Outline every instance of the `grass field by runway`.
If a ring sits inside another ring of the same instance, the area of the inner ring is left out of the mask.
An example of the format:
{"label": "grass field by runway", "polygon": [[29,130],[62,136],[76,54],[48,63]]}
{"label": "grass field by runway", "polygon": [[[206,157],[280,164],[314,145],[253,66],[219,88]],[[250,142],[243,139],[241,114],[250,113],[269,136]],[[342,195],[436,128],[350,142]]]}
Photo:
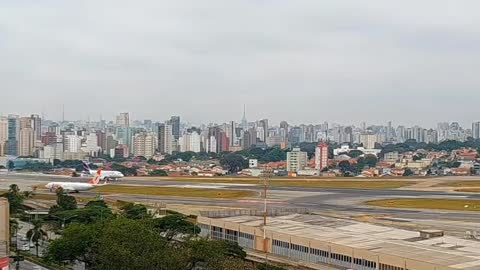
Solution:
{"label": "grass field by runway", "polygon": [[[363,189],[390,189],[404,187],[418,183],[414,181],[396,180],[334,180],[330,179],[326,180],[317,178],[318,179],[273,179],[269,182],[271,186],[280,187],[299,187],[322,188],[340,188]],[[184,178],[182,177],[148,178],[142,177],[137,179],[146,180],[153,180],[155,179],[165,181],[170,181],[190,183],[196,183],[229,184],[246,184],[257,185],[262,183],[262,180],[258,178],[200,178],[188,177]]]}
{"label": "grass field by runway", "polygon": [[450,183],[446,183],[439,186],[444,186],[462,188],[467,187],[479,187],[480,189],[480,180],[474,180],[470,181],[455,181]]}
{"label": "grass field by runway", "polygon": [[[57,199],[57,195],[55,194],[35,194],[29,199],[35,200],[39,200],[54,201]],[[95,198],[80,196],[75,196],[76,199],[78,203],[86,203],[90,201],[95,200]]]}
{"label": "grass field by runway", "polygon": [[233,199],[254,196],[257,192],[238,190],[228,190],[212,189],[190,188],[163,187],[139,186],[130,186],[110,185],[102,186],[94,189],[91,191],[107,194],[125,194],[148,195],[182,197],[208,198],[217,199]]}
{"label": "grass field by runway", "polygon": [[373,206],[395,208],[425,209],[436,210],[445,210],[468,211],[480,211],[480,200],[468,200],[446,199],[434,199],[426,198],[408,199],[400,198],[398,199],[376,200],[367,202],[367,205]]}
{"label": "grass field by runway", "polygon": [[480,193],[480,187],[476,187],[478,188],[469,188],[455,189],[455,191],[460,192],[465,192],[476,193]]}

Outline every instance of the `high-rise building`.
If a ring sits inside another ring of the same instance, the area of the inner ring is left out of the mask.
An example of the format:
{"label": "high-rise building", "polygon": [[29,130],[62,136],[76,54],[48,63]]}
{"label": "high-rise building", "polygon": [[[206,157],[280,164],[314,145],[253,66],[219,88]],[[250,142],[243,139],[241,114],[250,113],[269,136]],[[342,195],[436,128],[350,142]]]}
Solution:
{"label": "high-rise building", "polygon": [[6,154],[8,155],[17,156],[18,154],[18,141],[19,137],[20,129],[19,117],[16,115],[9,115],[8,118],[8,137],[6,149]]}
{"label": "high-rise building", "polygon": [[244,104],[243,118],[242,116],[241,124],[244,131],[246,131],[248,128],[248,122],[246,116],[246,107]]}
{"label": "high-rise building", "polygon": [[6,143],[8,139],[8,119],[4,117],[0,117],[0,156],[4,156],[6,153]]}
{"label": "high-rise building", "polygon": [[81,148],[81,138],[77,135],[65,135],[64,140],[64,152],[75,153],[80,152]]}
{"label": "high-rise building", "polygon": [[163,153],[164,154],[172,154],[173,150],[173,130],[172,125],[171,125],[167,123],[163,123],[165,124],[160,124],[158,128],[158,146],[159,152]]}
{"label": "high-rise building", "polygon": [[229,139],[224,131],[220,128],[216,126],[214,127],[210,127],[208,131],[208,137],[207,144],[208,144],[207,148],[208,152],[213,152],[218,153],[226,151],[229,151],[230,144]]}
{"label": "high-rise building", "polygon": [[252,129],[246,130],[243,135],[242,144],[243,149],[248,149],[257,144],[257,136],[256,131],[253,127]]}
{"label": "high-rise building", "polygon": [[142,156],[148,159],[152,158],[155,154],[155,148],[156,142],[155,144],[156,137],[152,134],[142,133],[134,135],[133,144],[134,153],[135,156]]}
{"label": "high-rise building", "polygon": [[94,133],[96,133],[97,141],[97,146],[100,147],[103,153],[109,153],[106,151],[107,137],[106,132],[98,130]]}
{"label": "high-rise building", "polygon": [[98,142],[97,134],[92,132],[86,136],[86,140],[85,144],[86,144],[85,148],[85,152],[89,153],[92,156],[98,156],[99,153],[101,148],[99,147]]}
{"label": "high-rise building", "polygon": [[53,144],[57,142],[57,136],[55,132],[45,132],[45,134],[43,135],[41,140],[44,145],[49,145]]}
{"label": "high-rise building", "polygon": [[362,143],[364,148],[367,149],[374,149],[377,142],[377,135],[375,134],[361,134],[360,137],[360,143]]}
{"label": "high-rise building", "polygon": [[269,126],[268,125],[268,119],[263,119],[258,122],[258,127],[262,130],[261,135],[259,137],[262,142],[266,142],[266,138],[267,140]]}
{"label": "high-rise building", "polygon": [[29,117],[31,118],[32,127],[34,131],[35,141],[37,141],[41,140],[42,132],[42,120],[40,116],[35,114],[33,114]]}
{"label": "high-rise building", "polygon": [[474,122],[472,125],[472,137],[475,139],[480,139],[480,121],[478,122]]}
{"label": "high-rise building", "polygon": [[180,135],[180,117],[178,116],[172,116],[169,122],[172,128],[172,134],[174,139],[177,140],[179,139]]}
{"label": "high-rise building", "polygon": [[201,140],[200,135],[196,131],[192,131],[183,135],[179,140],[180,150],[182,152],[186,152],[188,151],[193,152],[197,152],[195,153],[201,152]]}
{"label": "high-rise building", "polygon": [[329,145],[326,143],[322,142],[316,147],[315,156],[315,169],[319,172],[328,167],[328,163]]}
{"label": "high-rise building", "polygon": [[121,145],[117,145],[113,151],[113,157],[118,158],[128,158],[130,154],[130,150],[129,152],[130,147],[129,146],[124,144],[119,144]]}
{"label": "high-rise building", "polygon": [[290,172],[298,172],[299,170],[303,170],[307,165],[308,161],[308,157],[307,152],[304,152],[299,149],[301,148],[294,148],[292,151],[287,153],[287,171]]}
{"label": "high-rise building", "polygon": [[120,113],[116,118],[116,125],[119,127],[127,128],[130,127],[130,122],[129,113]]}
{"label": "high-rise building", "polygon": [[20,156],[33,156],[34,151],[35,147],[35,136],[33,128],[21,128],[19,133],[18,154]]}

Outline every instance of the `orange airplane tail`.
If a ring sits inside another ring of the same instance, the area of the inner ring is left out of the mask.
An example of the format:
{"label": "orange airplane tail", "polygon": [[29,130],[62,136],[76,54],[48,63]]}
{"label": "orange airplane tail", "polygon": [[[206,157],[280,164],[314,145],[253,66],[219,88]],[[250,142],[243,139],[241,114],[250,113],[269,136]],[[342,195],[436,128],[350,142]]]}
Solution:
{"label": "orange airplane tail", "polygon": [[93,179],[88,182],[89,184],[96,185],[100,182],[100,179],[102,170],[100,168],[100,171],[99,169]]}

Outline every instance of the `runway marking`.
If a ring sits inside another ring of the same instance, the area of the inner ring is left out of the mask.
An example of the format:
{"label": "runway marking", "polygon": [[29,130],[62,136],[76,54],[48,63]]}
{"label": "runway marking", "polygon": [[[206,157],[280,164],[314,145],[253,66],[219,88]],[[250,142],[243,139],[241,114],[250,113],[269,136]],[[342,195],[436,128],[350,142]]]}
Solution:
{"label": "runway marking", "polygon": [[[243,203],[253,203],[257,204],[264,203],[264,201],[262,200],[239,200],[236,202]],[[276,201],[271,201],[267,200],[267,203],[270,204],[276,204],[278,205],[287,204],[289,203]]]}

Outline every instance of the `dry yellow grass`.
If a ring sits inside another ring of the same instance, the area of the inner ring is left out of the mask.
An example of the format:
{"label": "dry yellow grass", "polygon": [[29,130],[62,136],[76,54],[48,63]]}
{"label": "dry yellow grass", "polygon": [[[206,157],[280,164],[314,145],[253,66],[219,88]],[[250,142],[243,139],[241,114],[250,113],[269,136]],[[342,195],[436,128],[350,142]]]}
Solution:
{"label": "dry yellow grass", "polygon": [[429,199],[425,198],[411,199],[405,199],[395,199],[368,201],[367,204],[373,206],[397,208],[427,209],[438,210],[445,210],[468,211],[480,211],[480,200],[467,200],[445,199]]}
{"label": "dry yellow grass", "polygon": [[[30,198],[33,200],[39,200],[54,201],[58,198],[57,197],[55,194],[35,194]],[[93,200],[95,199],[93,198],[79,196],[75,196],[75,199],[80,203],[86,203]]]}
{"label": "dry yellow grass", "polygon": [[95,192],[113,194],[130,194],[153,195],[162,196],[185,197],[198,197],[202,198],[225,199],[231,199],[238,198],[247,197],[255,195],[255,192],[239,190],[224,190],[212,189],[190,188],[161,187],[131,186],[107,185],[109,186],[102,186],[94,189],[93,191]]}
{"label": "dry yellow grass", "polygon": [[463,188],[459,189],[455,189],[455,191],[460,192],[465,192],[476,193],[480,193],[480,188]]}
{"label": "dry yellow grass", "polygon": [[[284,187],[302,187],[325,188],[340,188],[363,189],[390,189],[404,187],[418,183],[414,181],[390,180],[339,180],[314,178],[312,179],[272,179],[270,182],[271,186]],[[203,183],[226,184],[260,184],[261,180],[258,178],[192,178],[194,177],[186,178],[175,178],[172,177],[168,178],[157,178],[166,181],[170,181],[190,183]],[[143,180],[149,178],[137,178]]]}
{"label": "dry yellow grass", "polygon": [[480,180],[474,180],[472,181],[458,181],[454,182],[446,183],[440,186],[457,187],[461,188],[464,187],[480,187]]}

